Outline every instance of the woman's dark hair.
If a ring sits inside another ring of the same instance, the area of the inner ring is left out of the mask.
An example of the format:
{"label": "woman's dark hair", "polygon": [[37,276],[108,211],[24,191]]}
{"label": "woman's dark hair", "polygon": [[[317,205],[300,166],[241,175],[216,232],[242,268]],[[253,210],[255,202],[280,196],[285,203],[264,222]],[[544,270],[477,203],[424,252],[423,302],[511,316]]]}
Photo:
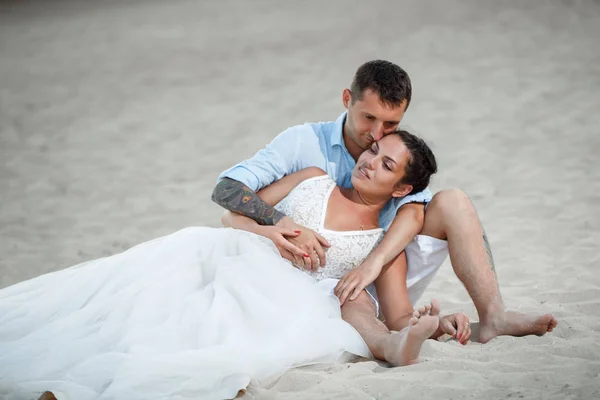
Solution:
{"label": "woman's dark hair", "polygon": [[424,140],[415,135],[404,130],[400,130],[392,133],[398,135],[409,151],[410,157],[405,168],[405,175],[399,183],[411,185],[413,188],[409,194],[422,192],[429,185],[431,176],[437,172],[437,163],[433,152]]}

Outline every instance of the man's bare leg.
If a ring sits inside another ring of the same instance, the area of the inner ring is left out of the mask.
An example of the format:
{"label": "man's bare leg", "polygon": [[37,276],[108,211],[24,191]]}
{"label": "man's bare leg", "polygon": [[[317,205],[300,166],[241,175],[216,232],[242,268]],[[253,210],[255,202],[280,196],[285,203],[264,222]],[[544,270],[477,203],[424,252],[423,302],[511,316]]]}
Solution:
{"label": "man's bare leg", "polygon": [[406,328],[399,332],[390,332],[383,322],[377,319],[375,308],[370,297],[364,291],[353,301],[346,301],[341,309],[343,319],[354,327],[364,339],[372,354],[378,359],[386,361],[395,366],[402,366],[417,363],[422,343],[436,331],[439,323],[439,306],[436,301],[415,311]]}
{"label": "man's bare leg", "polygon": [[450,260],[457,276],[465,286],[475,305],[480,319],[480,342],[485,343],[497,336],[503,335],[524,336],[532,334],[541,335],[552,331],[558,322],[551,314],[531,316],[505,310],[498,286],[493,258],[488,240],[473,204],[465,193],[459,190],[447,190],[440,192],[434,196],[426,211],[424,226],[421,234],[448,241]]}

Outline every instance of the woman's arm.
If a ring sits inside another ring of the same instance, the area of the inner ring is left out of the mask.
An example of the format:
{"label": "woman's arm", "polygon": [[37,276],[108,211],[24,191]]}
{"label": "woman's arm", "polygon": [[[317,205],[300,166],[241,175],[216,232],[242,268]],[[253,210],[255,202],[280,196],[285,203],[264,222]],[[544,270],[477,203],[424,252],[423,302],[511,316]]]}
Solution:
{"label": "woman's arm", "polygon": [[396,215],[393,222],[380,243],[369,255],[363,264],[367,264],[371,263],[376,264],[381,268],[396,258],[423,228],[424,220],[424,205],[420,203],[409,203],[401,206]]}
{"label": "woman's arm", "polygon": [[391,226],[380,243],[376,246],[365,260],[356,268],[344,276],[338,283],[334,291],[342,306],[346,300],[355,300],[361,292],[381,274],[384,267],[396,260],[398,256],[422,229],[424,220],[424,205],[416,203],[410,203],[401,206]]}
{"label": "woman's arm", "polygon": [[[411,303],[406,284],[407,262],[404,250],[395,260],[385,266],[379,276],[375,281],[375,285],[381,310],[384,317],[386,326],[391,330],[395,331],[399,331],[406,327],[413,315],[414,309]],[[439,316],[440,323],[438,328],[429,338],[436,339],[445,334],[451,335],[464,344],[471,338],[471,329],[469,323],[469,319],[464,313],[456,313],[451,315]]]}
{"label": "woman's arm", "polygon": [[271,206],[274,206],[284,198],[300,183],[307,179],[318,176],[326,175],[326,173],[321,169],[317,167],[308,167],[290,174],[258,191],[257,194],[263,201]]}
{"label": "woman's arm", "polygon": [[231,227],[231,228],[243,230],[258,234],[259,234],[261,225],[260,226],[257,222],[250,218],[242,215],[232,213],[232,212],[228,210],[224,212],[221,218],[221,222],[224,227]]}

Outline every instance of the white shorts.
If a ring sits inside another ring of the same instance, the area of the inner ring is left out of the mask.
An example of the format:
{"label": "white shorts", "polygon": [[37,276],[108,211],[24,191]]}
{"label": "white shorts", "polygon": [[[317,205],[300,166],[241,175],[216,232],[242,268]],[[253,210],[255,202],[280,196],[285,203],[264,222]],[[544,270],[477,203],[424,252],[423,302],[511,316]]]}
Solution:
{"label": "white shorts", "polygon": [[[412,305],[416,304],[448,255],[448,245],[447,241],[424,235],[417,235],[413,241],[408,244],[405,250],[407,259],[408,270],[407,271],[407,285],[409,297]],[[333,295],[333,291],[339,280],[328,278],[317,283],[328,294]],[[379,305],[374,283],[365,288],[373,300],[378,317],[379,315]]]}

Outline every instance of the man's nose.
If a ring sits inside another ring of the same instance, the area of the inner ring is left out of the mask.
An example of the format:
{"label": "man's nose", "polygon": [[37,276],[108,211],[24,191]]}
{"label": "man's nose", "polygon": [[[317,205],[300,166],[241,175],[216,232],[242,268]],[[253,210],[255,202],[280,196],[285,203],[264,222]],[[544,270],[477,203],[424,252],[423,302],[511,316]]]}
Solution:
{"label": "man's nose", "polygon": [[378,124],[373,127],[373,129],[371,133],[374,140],[377,141],[381,140],[384,135],[384,131],[383,126],[382,124]]}

